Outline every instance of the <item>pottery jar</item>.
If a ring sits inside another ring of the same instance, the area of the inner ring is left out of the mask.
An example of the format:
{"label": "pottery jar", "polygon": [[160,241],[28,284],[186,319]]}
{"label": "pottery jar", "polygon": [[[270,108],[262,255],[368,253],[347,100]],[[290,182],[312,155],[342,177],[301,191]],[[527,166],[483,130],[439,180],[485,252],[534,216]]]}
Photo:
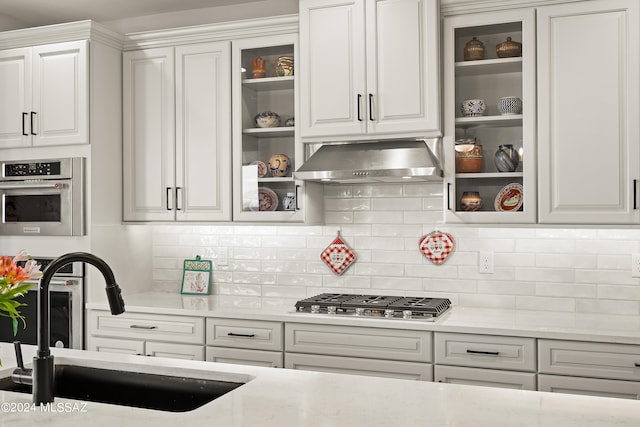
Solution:
{"label": "pottery jar", "polygon": [[475,37],[474,37],[469,41],[467,42],[465,46],[463,51],[464,55],[464,61],[473,60],[480,60],[484,59],[485,51],[484,44]]}
{"label": "pottery jar", "polygon": [[518,151],[514,148],[512,144],[503,144],[505,145],[500,145],[494,156],[494,162],[496,167],[499,172],[511,172],[515,171],[519,163],[519,155]]}
{"label": "pottery jar", "polygon": [[271,156],[268,162],[270,172],[273,177],[283,177],[287,176],[291,168],[290,158],[284,154],[276,154]]}
{"label": "pottery jar", "polygon": [[284,198],[283,197],[282,206],[283,210],[287,211],[291,211],[296,209],[296,200],[295,193],[291,192],[288,192]]}
{"label": "pottery jar", "polygon": [[460,206],[462,210],[467,211],[477,211],[481,209],[482,205],[482,201],[478,191],[467,191],[462,193],[463,194],[460,200]]}

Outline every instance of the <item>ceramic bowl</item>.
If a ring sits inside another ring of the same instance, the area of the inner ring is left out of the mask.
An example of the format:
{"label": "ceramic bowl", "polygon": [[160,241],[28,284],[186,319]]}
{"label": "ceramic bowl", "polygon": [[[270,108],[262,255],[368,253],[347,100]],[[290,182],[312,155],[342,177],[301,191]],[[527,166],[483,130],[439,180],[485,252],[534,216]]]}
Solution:
{"label": "ceramic bowl", "polygon": [[255,116],[255,122],[257,127],[264,128],[268,128],[275,127],[279,126],[280,122],[280,117],[277,113],[270,111],[264,111]]}
{"label": "ceramic bowl", "polygon": [[291,168],[291,163],[289,157],[284,154],[276,154],[271,156],[268,162],[269,171],[273,177],[283,177],[287,176]]}
{"label": "ceramic bowl", "polygon": [[502,115],[514,115],[522,113],[522,101],[519,97],[511,96],[506,96],[508,97],[503,97],[499,99],[497,104],[498,110]]}
{"label": "ceramic bowl", "polygon": [[461,104],[461,112],[464,116],[469,117],[475,117],[482,116],[486,109],[486,102],[482,99],[470,99],[464,100]]}

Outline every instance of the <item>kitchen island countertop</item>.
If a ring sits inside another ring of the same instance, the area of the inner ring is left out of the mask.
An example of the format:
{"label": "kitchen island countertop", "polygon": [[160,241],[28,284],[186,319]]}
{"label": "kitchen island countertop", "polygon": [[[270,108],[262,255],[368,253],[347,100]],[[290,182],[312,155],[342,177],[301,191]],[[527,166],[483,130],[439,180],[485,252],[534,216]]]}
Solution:
{"label": "kitchen island countertop", "polygon": [[[31,395],[0,391],[0,402],[2,425],[18,427],[40,424],[50,426],[123,426],[143,424],[149,426],[200,426],[303,427],[347,425],[368,427],[398,425],[405,426],[546,427],[637,427],[640,423],[640,402],[630,400],[437,383],[223,364],[61,349],[52,349],[58,363],[80,363],[108,368],[117,366],[140,371],[159,370],[168,375],[180,375],[186,372],[193,376],[200,372],[205,376],[239,375],[251,379],[243,386],[193,411],[178,413],[143,409],[90,402],[85,405],[73,405],[79,401],[55,398],[60,410],[41,410],[29,407]],[[0,372],[1,378],[9,375],[15,363],[12,344],[0,343],[0,356],[4,364]],[[30,360],[31,346],[25,346],[25,360]]]}
{"label": "kitchen island countertop", "polygon": [[[634,344],[640,344],[640,317],[581,313],[566,313],[526,310],[514,310],[493,308],[453,307],[434,322],[399,319],[390,320],[377,318],[357,318],[353,316],[321,315],[295,312],[295,300],[274,301],[255,297],[208,295],[199,296],[175,294],[163,292],[148,292],[136,294],[124,294],[127,312],[232,318],[356,326],[369,326],[374,327],[513,336]],[[108,310],[108,306],[105,302],[87,304],[87,308]]]}

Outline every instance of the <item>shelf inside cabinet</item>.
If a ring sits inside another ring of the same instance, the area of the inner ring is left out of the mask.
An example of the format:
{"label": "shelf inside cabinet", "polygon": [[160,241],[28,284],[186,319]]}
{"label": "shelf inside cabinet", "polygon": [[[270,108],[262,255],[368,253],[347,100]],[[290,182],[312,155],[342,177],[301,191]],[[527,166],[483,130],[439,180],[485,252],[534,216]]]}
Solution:
{"label": "shelf inside cabinet", "polygon": [[457,127],[487,126],[517,126],[522,124],[523,114],[519,114],[517,115],[494,115],[490,116],[468,117],[459,117],[454,120]]}
{"label": "shelf inside cabinet", "polygon": [[259,178],[258,181],[260,183],[270,183],[285,182],[289,182],[294,181],[293,177],[262,177],[264,178]]}
{"label": "shelf inside cabinet", "polygon": [[456,76],[466,76],[484,74],[490,74],[511,73],[522,72],[522,57],[513,57],[511,58],[504,58],[455,62],[455,68]]}
{"label": "shelf inside cabinet", "polygon": [[243,79],[242,83],[245,87],[249,87],[254,90],[259,91],[283,90],[288,89],[293,89],[294,85],[294,76],[285,76],[281,77],[273,77],[253,79]]}
{"label": "shelf inside cabinet", "polygon": [[502,178],[506,179],[517,178],[523,178],[523,172],[497,172],[495,173],[456,173],[455,176],[456,179],[485,179]]}
{"label": "shelf inside cabinet", "polygon": [[250,135],[265,137],[274,137],[293,136],[295,127],[291,126],[289,127],[284,127],[262,128],[249,128],[243,129],[243,134]]}

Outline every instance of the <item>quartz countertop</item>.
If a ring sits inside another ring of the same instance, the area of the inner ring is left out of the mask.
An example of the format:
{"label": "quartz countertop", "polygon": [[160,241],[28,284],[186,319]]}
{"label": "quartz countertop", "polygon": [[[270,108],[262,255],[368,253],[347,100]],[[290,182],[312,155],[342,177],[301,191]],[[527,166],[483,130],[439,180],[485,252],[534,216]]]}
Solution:
{"label": "quartz countertop", "polygon": [[[205,296],[184,295],[159,292],[138,293],[124,296],[127,312],[232,318],[356,326],[366,326],[388,328],[515,336],[633,344],[640,344],[640,317],[628,316],[556,312],[459,307],[454,306],[435,321],[409,320],[402,319],[358,318],[354,316],[324,315],[295,312],[295,300],[270,301],[255,297],[209,295]],[[104,303],[88,303],[86,308],[108,310],[108,304]]]}
{"label": "quartz countertop", "polygon": [[[48,411],[30,407],[31,395],[0,390],[0,408],[3,425],[15,427],[38,425],[73,427],[89,425],[93,427],[136,425],[182,427],[212,425],[230,427],[303,427],[348,425],[373,427],[395,425],[429,427],[461,426],[488,427],[637,427],[640,423],[640,401],[631,400],[516,390],[394,379],[257,367],[63,349],[52,349],[57,363],[77,364],[164,374],[198,378],[245,379],[248,383],[193,411],[176,413],[97,403],[58,398]],[[12,344],[0,343],[0,357],[3,362],[0,377],[9,376],[15,364]],[[25,360],[30,360],[34,350],[32,346],[24,346]]]}

